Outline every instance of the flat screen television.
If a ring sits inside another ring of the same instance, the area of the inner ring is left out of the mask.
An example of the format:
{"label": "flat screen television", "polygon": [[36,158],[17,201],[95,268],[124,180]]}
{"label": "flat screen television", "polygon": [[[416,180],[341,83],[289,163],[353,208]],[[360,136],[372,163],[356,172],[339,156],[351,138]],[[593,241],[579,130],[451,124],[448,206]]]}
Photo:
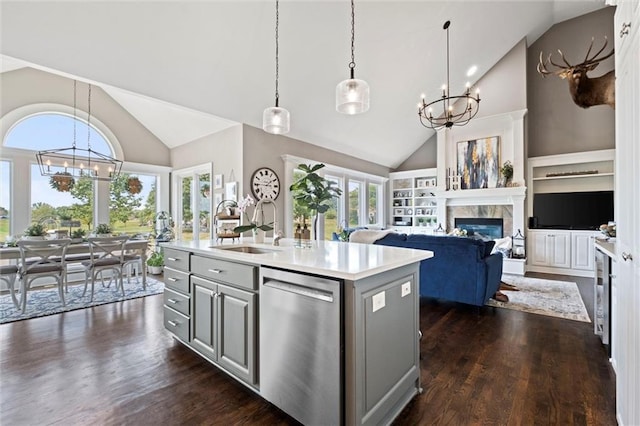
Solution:
{"label": "flat screen television", "polygon": [[548,193],[534,194],[533,207],[533,214],[537,222],[537,228],[569,229],[582,230],[598,229],[601,224],[605,224],[614,219],[614,204],[613,191],[595,191],[591,192],[557,193]]}

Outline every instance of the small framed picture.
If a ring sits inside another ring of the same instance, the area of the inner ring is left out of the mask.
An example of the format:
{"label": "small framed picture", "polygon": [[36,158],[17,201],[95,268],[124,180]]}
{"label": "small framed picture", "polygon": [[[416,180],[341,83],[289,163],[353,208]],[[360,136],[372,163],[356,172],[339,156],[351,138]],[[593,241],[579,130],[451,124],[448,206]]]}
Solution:
{"label": "small framed picture", "polygon": [[418,188],[423,188],[427,186],[427,180],[423,179],[418,179],[416,182]]}
{"label": "small framed picture", "polygon": [[237,182],[228,182],[224,185],[225,187],[225,199],[228,200],[233,201],[237,201]]}
{"label": "small framed picture", "polygon": [[423,214],[423,210],[421,209],[416,209],[415,213],[417,214],[415,215],[421,215]]}
{"label": "small framed picture", "polygon": [[215,193],[214,194],[213,200],[214,204],[214,208],[217,208],[223,200],[223,196],[222,192],[217,192]]}
{"label": "small framed picture", "polygon": [[217,174],[215,175],[214,176],[214,189],[222,189],[224,184],[224,175],[222,174]]}

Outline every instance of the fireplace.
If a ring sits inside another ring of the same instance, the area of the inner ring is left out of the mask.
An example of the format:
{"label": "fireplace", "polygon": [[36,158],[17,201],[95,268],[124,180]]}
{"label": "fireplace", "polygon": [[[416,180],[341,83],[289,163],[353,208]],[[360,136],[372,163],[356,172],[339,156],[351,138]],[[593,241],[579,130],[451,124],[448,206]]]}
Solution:
{"label": "fireplace", "polygon": [[472,236],[480,237],[485,240],[491,240],[501,238],[504,236],[503,227],[503,218],[455,218],[455,227],[467,231],[467,235]]}

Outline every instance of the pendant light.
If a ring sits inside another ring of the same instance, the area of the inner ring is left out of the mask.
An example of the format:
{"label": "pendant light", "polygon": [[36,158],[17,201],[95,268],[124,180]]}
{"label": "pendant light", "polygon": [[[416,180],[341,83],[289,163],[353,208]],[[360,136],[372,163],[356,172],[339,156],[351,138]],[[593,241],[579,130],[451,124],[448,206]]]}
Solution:
{"label": "pendant light", "polygon": [[367,82],[359,79],[355,79],[354,74],[355,65],[354,46],[355,30],[354,32],[355,22],[355,13],[354,0],[351,0],[351,61],[349,64],[350,74],[350,78],[339,83],[336,88],[336,110],[341,113],[352,115],[366,112],[369,108],[369,101],[370,89]]}
{"label": "pendant light", "polygon": [[[449,64],[449,31],[450,21],[446,21],[443,28],[446,32],[446,52],[447,56],[446,69],[446,83],[442,88],[442,96],[433,101],[428,103],[425,100],[425,95],[422,95],[421,100],[418,104],[418,112],[421,124],[426,127],[437,131],[440,129],[466,125],[478,113],[480,98],[478,89],[475,96],[471,95],[471,85],[467,83],[466,90],[462,95],[454,96],[450,95]],[[434,112],[435,107],[437,111]]]}
{"label": "pendant light", "polygon": [[87,124],[87,148],[77,148],[76,143],[76,126],[77,122],[76,105],[77,81],[74,79],[73,92],[73,139],[71,147],[37,151],[36,156],[42,176],[51,176],[53,184],[72,186],[78,178],[89,178],[93,180],[111,181],[117,178],[120,174],[123,162],[109,155],[98,152],[91,148],[91,95],[92,85],[88,84],[88,98],[87,103],[88,107]]}
{"label": "pendant light", "polygon": [[278,89],[279,75],[279,35],[278,31],[279,27],[279,1],[276,0],[276,13],[275,36],[275,106],[273,107],[266,108],[263,113],[263,131],[273,134],[285,134],[289,132],[290,128],[290,116],[289,111],[284,108],[279,107],[279,93]]}

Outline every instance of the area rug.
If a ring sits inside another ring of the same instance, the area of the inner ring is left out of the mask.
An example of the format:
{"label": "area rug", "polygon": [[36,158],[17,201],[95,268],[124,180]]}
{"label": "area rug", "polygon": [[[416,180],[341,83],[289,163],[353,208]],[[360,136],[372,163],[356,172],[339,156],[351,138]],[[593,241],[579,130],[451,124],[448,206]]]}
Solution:
{"label": "area rug", "polygon": [[585,322],[591,322],[576,283],[572,282],[550,280],[517,276],[503,275],[503,282],[516,286],[519,291],[500,290],[509,298],[509,302],[502,302],[490,299],[486,305],[531,313]]}
{"label": "area rug", "polygon": [[69,291],[65,295],[66,306],[62,306],[56,287],[39,290],[32,290],[27,293],[27,301],[26,310],[24,314],[20,310],[16,309],[9,294],[0,296],[0,324],[21,320],[39,317],[116,302],[163,293],[164,283],[155,279],[147,277],[147,287],[144,291],[141,285],[132,281],[130,285],[125,282],[125,297],[120,291],[116,291],[113,287],[107,288],[98,283],[95,285],[93,302],[89,302],[90,294],[90,288],[87,289],[87,294],[82,298],[83,284],[69,286]]}

